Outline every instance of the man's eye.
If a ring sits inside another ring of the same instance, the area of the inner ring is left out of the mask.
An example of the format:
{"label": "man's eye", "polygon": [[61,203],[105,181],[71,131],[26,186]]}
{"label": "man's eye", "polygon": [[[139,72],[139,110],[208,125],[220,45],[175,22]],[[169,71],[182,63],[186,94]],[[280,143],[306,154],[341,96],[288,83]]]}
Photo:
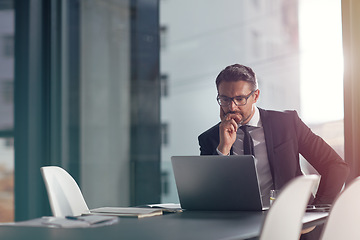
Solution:
{"label": "man's eye", "polygon": [[244,100],[246,98],[242,97],[238,97],[234,99],[239,102],[240,102]]}

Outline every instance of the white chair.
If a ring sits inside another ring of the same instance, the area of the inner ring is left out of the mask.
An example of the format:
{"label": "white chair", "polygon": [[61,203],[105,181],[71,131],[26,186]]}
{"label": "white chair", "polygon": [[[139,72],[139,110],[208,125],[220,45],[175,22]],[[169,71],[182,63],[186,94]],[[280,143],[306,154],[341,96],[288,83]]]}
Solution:
{"label": "white chair", "polygon": [[360,238],[360,177],[358,177],[352,181],[335,200],[329,214],[328,219],[323,230],[322,235],[320,239],[325,240],[337,240],[341,239],[352,240],[359,240]]}
{"label": "white chair", "polygon": [[260,240],[298,240],[301,234],[302,226],[302,221],[311,193],[319,181],[319,176],[315,175],[311,175],[307,176],[300,176],[292,180],[282,188],[280,193],[268,211],[261,231]]}
{"label": "white chair", "polygon": [[43,177],[47,191],[48,196],[52,212],[55,217],[76,216],[89,212],[89,209],[85,201],[81,191],[78,185],[71,175],[61,167],[53,166],[47,166],[45,167],[41,167],[41,173]]}

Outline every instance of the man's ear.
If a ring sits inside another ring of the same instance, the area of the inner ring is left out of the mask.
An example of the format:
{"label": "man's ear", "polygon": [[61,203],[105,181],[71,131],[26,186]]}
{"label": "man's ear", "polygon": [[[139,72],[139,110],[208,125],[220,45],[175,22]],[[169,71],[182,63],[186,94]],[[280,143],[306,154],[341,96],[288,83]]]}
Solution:
{"label": "man's ear", "polygon": [[258,88],[254,93],[254,101],[257,102],[259,98],[260,94],[260,90]]}

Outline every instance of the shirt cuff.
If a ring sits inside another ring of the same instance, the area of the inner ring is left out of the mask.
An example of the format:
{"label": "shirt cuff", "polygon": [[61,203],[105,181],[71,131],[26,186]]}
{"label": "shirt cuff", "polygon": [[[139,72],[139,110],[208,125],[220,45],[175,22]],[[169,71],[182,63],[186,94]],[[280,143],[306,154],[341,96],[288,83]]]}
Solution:
{"label": "shirt cuff", "polygon": [[224,154],[220,151],[219,152],[218,148],[216,148],[216,153],[217,151],[218,155],[227,156],[231,155],[229,154],[226,155]]}

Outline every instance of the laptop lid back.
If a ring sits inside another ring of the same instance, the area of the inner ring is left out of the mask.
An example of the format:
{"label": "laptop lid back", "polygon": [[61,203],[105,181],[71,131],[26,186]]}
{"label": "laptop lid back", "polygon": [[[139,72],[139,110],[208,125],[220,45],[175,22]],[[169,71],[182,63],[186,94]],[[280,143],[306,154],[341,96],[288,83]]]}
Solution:
{"label": "laptop lid back", "polygon": [[222,156],[212,155],[210,156],[174,156],[171,158],[180,204],[183,209],[192,210],[216,210],[231,211],[238,210],[259,211],[263,209],[262,205],[260,192],[255,165],[255,160],[253,156],[249,155],[242,155]]}

